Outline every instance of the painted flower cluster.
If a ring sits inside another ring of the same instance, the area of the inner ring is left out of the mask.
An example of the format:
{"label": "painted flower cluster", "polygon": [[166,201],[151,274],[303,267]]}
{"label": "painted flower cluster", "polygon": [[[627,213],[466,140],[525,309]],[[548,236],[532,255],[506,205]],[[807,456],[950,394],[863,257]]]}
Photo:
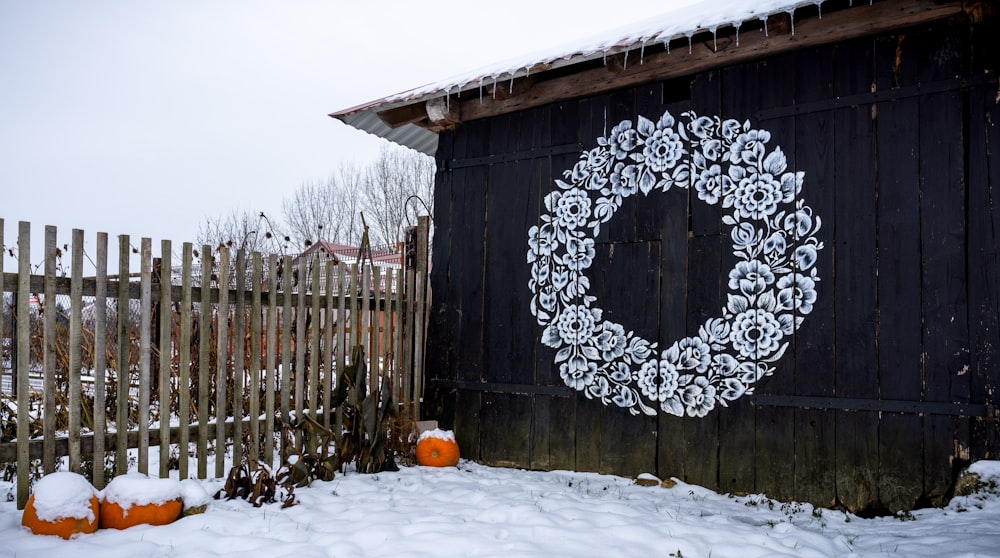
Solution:
{"label": "painted flower cluster", "polygon": [[[684,113],[680,123],[667,111],[656,123],[644,117],[620,122],[573,166],[544,199],[545,208],[538,225],[529,228],[527,261],[531,268],[531,312],[543,328],[542,343],[556,350],[555,363],[565,384],[591,397],[652,416],[658,410],[678,416],[704,417],[715,408],[753,392],[755,382],[773,373],[775,363],[786,352],[791,336],[817,301],[817,255],[824,245],[816,238],[822,222],[800,198],[804,172],[789,172],[787,158],[778,146],[768,152],[769,132],[752,128],[749,123]],[[627,329],[624,325],[604,320],[586,273],[595,260],[595,238],[628,197],[676,188],[687,190],[708,205],[722,205],[737,262],[728,273],[728,296],[720,315],[700,325],[697,335],[674,341],[664,349]]]}

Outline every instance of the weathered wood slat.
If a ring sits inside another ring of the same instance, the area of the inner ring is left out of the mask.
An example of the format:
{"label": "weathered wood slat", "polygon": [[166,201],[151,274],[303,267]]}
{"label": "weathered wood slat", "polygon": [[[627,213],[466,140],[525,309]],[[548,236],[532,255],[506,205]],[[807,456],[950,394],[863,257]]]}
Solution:
{"label": "weathered wood slat", "polygon": [[[172,391],[171,380],[172,350],[172,315],[170,289],[165,287],[170,284],[170,280],[163,280],[163,274],[169,277],[172,267],[172,243],[168,240],[161,240],[161,260],[159,283],[161,297],[157,307],[159,322],[158,357],[159,366],[157,383],[158,391],[158,408],[159,420],[168,424],[172,416]],[[160,436],[159,447],[169,449],[170,445],[169,429],[161,428],[159,432]],[[159,476],[166,479],[169,475],[169,459],[159,459]]]}
{"label": "weathered wood slat", "polygon": [[[209,437],[208,425],[209,409],[209,390],[211,370],[210,361],[210,351],[212,320],[213,312],[211,303],[199,302],[199,323],[198,391],[197,412],[198,423],[197,446],[198,478],[207,478],[207,452]],[[200,255],[201,261],[201,280],[199,285],[202,290],[210,285],[212,276],[211,257],[211,247],[206,244],[201,247]]]}
{"label": "weathered wood slat", "polygon": [[[835,342],[827,333],[834,329],[835,309],[835,241],[839,223],[836,214],[836,196],[843,195],[836,188],[835,148],[836,144],[835,115],[831,113],[797,114],[795,129],[795,168],[805,172],[803,199],[822,220],[821,237],[826,247],[819,252],[815,267],[822,273],[817,288],[819,294],[808,315],[799,312],[805,319],[802,326],[795,334],[794,360],[796,368],[794,393],[818,396],[834,395],[836,365]],[[798,408],[794,414],[794,496],[796,500],[822,503],[832,507],[836,501],[835,413],[831,410]],[[834,76],[827,70],[837,63],[836,51],[831,48],[805,50],[798,54],[795,87],[796,103],[833,97]]]}
{"label": "weathered wood slat", "polygon": [[[70,317],[68,372],[68,436],[69,440],[68,449],[69,471],[79,472],[81,463],[80,435],[81,425],[81,376],[82,312],[71,310]],[[82,309],[83,240],[85,234],[79,229],[73,229],[72,234],[71,279],[72,283],[70,301],[70,309]]]}
{"label": "weathered wood slat", "polygon": [[190,431],[188,427],[191,422],[191,377],[192,305],[193,246],[190,242],[182,243],[181,265],[181,292],[179,313],[178,360],[178,408],[177,412],[179,424],[178,449],[178,475],[180,479],[189,478],[189,453]]}
{"label": "weathered wood slat", "polygon": [[[217,452],[224,451],[226,440],[224,426],[225,417],[228,416],[227,409],[227,400],[229,369],[228,346],[229,333],[228,326],[228,319],[230,312],[230,307],[228,299],[230,279],[230,261],[228,248],[220,245],[218,253],[219,266],[218,281],[221,288],[220,293],[220,298],[216,314],[216,330],[217,334],[216,347],[216,377],[215,392],[216,396],[214,417],[216,422],[215,447]],[[216,459],[215,475],[218,479],[225,476],[224,459]]]}
{"label": "weathered wood slat", "polygon": [[56,326],[57,308],[54,280],[56,273],[57,242],[55,226],[45,226],[45,265],[44,303],[49,309],[42,315],[43,327],[43,434],[46,444],[42,459],[43,473],[48,474],[55,471],[55,455],[53,443],[55,438],[55,396],[57,391],[55,386],[56,362]]}
{"label": "weathered wood slat", "polygon": [[140,241],[140,325],[140,335],[139,394],[138,413],[137,417],[139,434],[139,440],[137,466],[140,473],[149,474],[148,464],[149,456],[149,425],[145,417],[150,417],[151,363],[151,337],[152,317],[151,313],[152,269],[152,239],[143,236]]}
{"label": "weathered wood slat", "polygon": [[[129,327],[129,314],[120,310],[129,307],[129,285],[125,282],[120,282],[117,291],[117,305],[116,310],[118,349],[117,353],[118,365],[116,376],[117,388],[116,430],[125,430],[129,428],[129,389],[131,381],[128,366],[123,363],[130,363],[130,352],[131,342],[122,342],[130,338]],[[131,248],[128,235],[119,235],[119,276],[123,277],[128,276],[130,269]],[[126,440],[123,436],[116,442],[115,465],[115,471],[127,471],[127,451]]]}
{"label": "weathered wood slat", "polygon": [[[30,257],[30,222],[20,221],[18,227],[18,273],[16,311],[18,316],[29,316],[29,279],[31,266]],[[19,399],[29,392],[29,359],[21,357],[16,359],[16,382]],[[26,440],[30,437],[29,422],[29,405],[19,404],[17,410],[17,440]],[[30,348],[30,332],[28,327],[19,325],[16,329],[16,347],[19,355],[28,355]],[[17,479],[17,503],[19,509],[23,509],[29,497],[30,475],[19,475]],[[17,470],[26,471],[30,466],[29,448],[24,443],[17,446]]]}
{"label": "weathered wood slat", "polygon": [[[95,382],[94,387],[94,404],[93,411],[95,432],[105,432],[107,428],[106,404],[107,392],[106,386],[107,370],[107,315],[108,305],[106,280],[108,261],[108,234],[100,231],[97,235],[95,259],[95,272],[98,283],[94,303],[95,312],[94,345],[95,358],[94,363]],[[93,463],[101,465],[93,467],[93,484],[99,491],[105,487],[105,470],[104,466],[106,449],[104,436],[95,441],[92,455]]]}
{"label": "weathered wood slat", "polygon": [[261,342],[263,333],[261,319],[263,311],[262,302],[263,278],[263,264],[261,254],[255,251],[251,258],[251,292],[250,315],[250,352],[249,365],[247,371],[249,379],[248,384],[249,393],[248,404],[248,413],[250,430],[247,460],[253,470],[261,458],[260,439],[261,434],[260,391],[262,365],[261,352]]}
{"label": "weathered wood slat", "polygon": [[232,344],[233,349],[232,384],[232,411],[226,415],[233,417],[236,422],[234,431],[233,458],[233,463],[243,463],[244,451],[244,439],[241,419],[246,416],[243,396],[247,371],[245,362],[246,312],[247,261],[245,249],[241,248],[237,250],[234,273],[234,283],[237,288],[234,302]]}

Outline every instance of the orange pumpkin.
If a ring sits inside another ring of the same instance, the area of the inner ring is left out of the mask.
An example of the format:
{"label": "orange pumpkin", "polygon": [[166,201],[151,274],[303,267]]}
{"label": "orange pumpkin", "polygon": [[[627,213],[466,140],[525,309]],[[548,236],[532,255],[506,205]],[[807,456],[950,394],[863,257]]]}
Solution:
{"label": "orange pumpkin", "polygon": [[436,431],[429,431],[421,435],[416,446],[416,457],[418,465],[438,467],[449,467],[457,465],[460,455],[458,446],[450,432]]}
{"label": "orange pumpkin", "polygon": [[116,502],[105,501],[100,508],[100,528],[125,529],[139,524],[160,525],[168,524],[179,519],[183,505],[181,498],[160,503],[132,505],[126,511]]}
{"label": "orange pumpkin", "polygon": [[96,495],[91,497],[89,501],[93,519],[84,518],[66,517],[50,521],[39,519],[37,513],[35,505],[35,495],[31,494],[27,502],[22,517],[22,525],[29,528],[34,534],[45,535],[57,535],[65,539],[69,539],[73,535],[77,533],[92,533],[97,530],[100,505]]}

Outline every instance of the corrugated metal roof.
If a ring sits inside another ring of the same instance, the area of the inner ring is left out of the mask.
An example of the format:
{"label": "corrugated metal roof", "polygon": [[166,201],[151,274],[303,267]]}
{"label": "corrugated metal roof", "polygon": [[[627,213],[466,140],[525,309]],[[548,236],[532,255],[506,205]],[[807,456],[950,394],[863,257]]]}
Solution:
{"label": "corrugated metal roof", "polygon": [[405,124],[396,128],[386,125],[378,116],[378,112],[478,89],[540,72],[578,64],[620,53],[638,50],[640,58],[647,44],[667,44],[671,41],[690,37],[703,32],[715,33],[720,29],[731,27],[735,29],[738,43],[739,28],[744,22],[760,20],[765,22],[769,16],[782,13],[792,14],[793,26],[795,9],[806,6],[819,6],[822,11],[823,0],[706,0],[699,3],[661,14],[574,45],[565,45],[547,52],[503,62],[329,114],[356,128],[430,155],[434,154],[437,144],[437,134],[415,124]]}

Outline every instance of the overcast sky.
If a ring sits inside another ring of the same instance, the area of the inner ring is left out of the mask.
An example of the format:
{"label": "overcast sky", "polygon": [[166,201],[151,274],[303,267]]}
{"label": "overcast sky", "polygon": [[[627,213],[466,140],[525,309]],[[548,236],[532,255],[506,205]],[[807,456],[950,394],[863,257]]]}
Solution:
{"label": "overcast sky", "polygon": [[502,2],[291,0],[183,0],[111,1],[0,0],[0,217],[5,220],[4,244],[15,245],[18,220],[32,222],[32,261],[39,261],[44,224],[59,226],[59,243],[68,242],[72,228],[84,229],[90,254],[96,232],[152,238],[157,252],[159,239],[193,241],[204,218],[242,209],[279,216],[281,200],[303,182],[325,179],[344,162],[368,163],[383,141],[328,118],[328,113],[511,58],[557,46],[669,10],[690,0],[641,0],[633,2],[506,0]]}

